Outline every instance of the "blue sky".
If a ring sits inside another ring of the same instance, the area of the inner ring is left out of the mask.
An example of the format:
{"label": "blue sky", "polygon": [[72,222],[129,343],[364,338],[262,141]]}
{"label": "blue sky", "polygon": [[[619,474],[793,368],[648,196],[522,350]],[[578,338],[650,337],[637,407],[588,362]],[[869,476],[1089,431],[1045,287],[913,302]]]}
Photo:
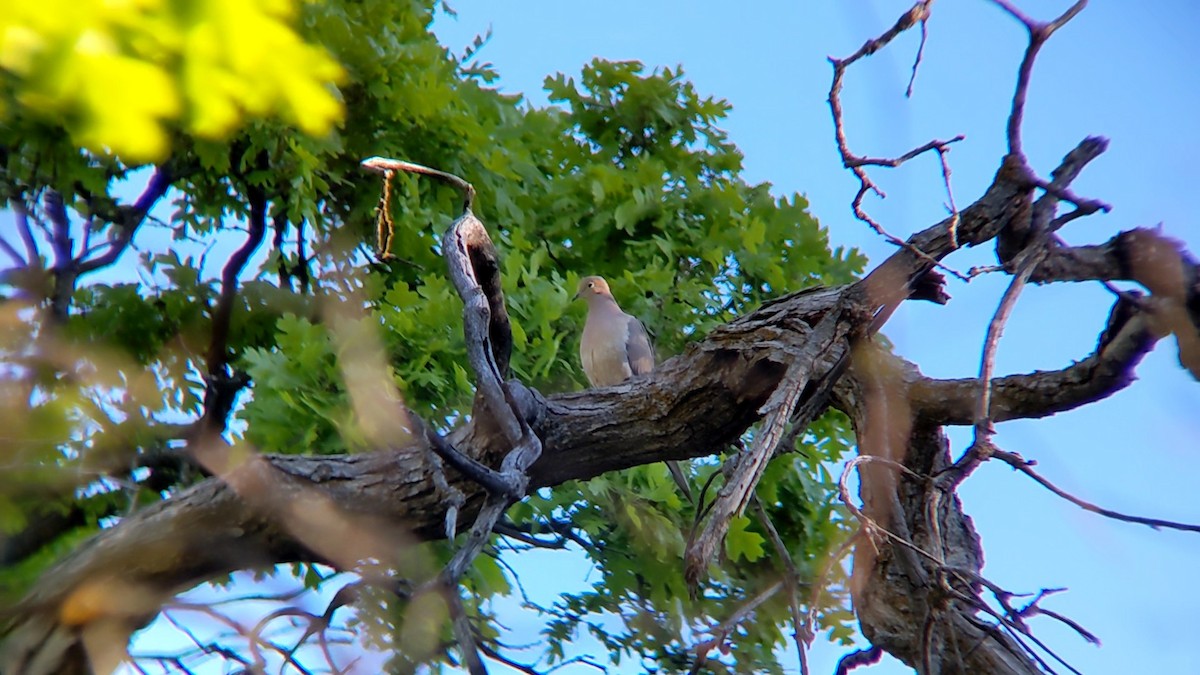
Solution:
{"label": "blue sky", "polygon": [[[892,24],[911,2],[836,0],[744,3],[612,1],[600,3],[454,1],[457,18],[440,17],[434,28],[446,45],[458,52],[491,26],[495,35],[479,55],[499,69],[501,89],[543,105],[542,79],[558,71],[574,75],[592,57],[641,60],[649,66],[682,66],[702,93],[727,99],[735,107],[725,127],[744,153],[748,179],[773,183],[776,194],[803,193],[835,244],[857,246],[878,262],[893,249],[854,218],[849,205],[858,184],[837,158],[827,100],[831,73],[826,56],[845,56]],[[1200,45],[1200,6],[1184,0],[1134,4],[1112,0],[1095,2],[1049,42],[1035,69],[1023,131],[1031,165],[1044,176],[1087,134],[1110,137],[1111,147],[1074,184],[1075,192],[1113,204],[1113,213],[1076,221],[1061,233],[1071,243],[1101,243],[1123,228],[1158,225],[1200,254],[1194,203],[1195,158],[1200,155]],[[987,577],[1015,592],[1068,586],[1044,606],[1069,615],[1099,636],[1105,645],[1097,649],[1046,618],[1032,621],[1040,637],[1083,673],[1200,672],[1200,658],[1192,647],[1191,619],[1200,597],[1195,575],[1200,536],[1109,521],[1065,503],[1002,464],[992,463],[979,470],[960,491],[984,541]],[[929,37],[913,100],[903,97],[918,39],[915,31],[848,72],[844,100],[851,148],[861,154],[896,155],[936,137],[967,136],[949,155],[958,206],[971,203],[990,182],[1004,150],[1004,124],[1025,39],[1023,28],[985,0],[935,3]],[[1176,364],[1174,340],[1165,340],[1140,368],[1135,386],[1103,402],[1045,420],[1001,424],[998,445],[1037,460],[1042,474],[1069,491],[1115,510],[1200,523],[1200,473],[1195,456],[1200,435],[1200,389]],[[1096,284],[1028,288],[1021,298],[998,351],[998,374],[1060,368],[1092,352],[1112,299]],[[991,274],[967,284],[951,281],[952,302],[946,307],[910,302],[883,330],[900,352],[933,377],[975,376],[983,335],[1009,278]],[[888,230],[903,237],[944,217],[946,202],[936,157],[927,155],[897,170],[872,172],[888,199],[868,199],[867,208]],[[947,261],[959,270],[995,262],[987,248],[955,254]],[[814,673],[830,672],[844,650],[818,645],[812,654]],[[1035,17],[1050,18],[1070,5],[1067,1],[1020,2]],[[951,434],[956,454],[970,437],[960,429]],[[893,661],[868,672],[910,672]],[[535,631],[536,621],[506,618]]]}

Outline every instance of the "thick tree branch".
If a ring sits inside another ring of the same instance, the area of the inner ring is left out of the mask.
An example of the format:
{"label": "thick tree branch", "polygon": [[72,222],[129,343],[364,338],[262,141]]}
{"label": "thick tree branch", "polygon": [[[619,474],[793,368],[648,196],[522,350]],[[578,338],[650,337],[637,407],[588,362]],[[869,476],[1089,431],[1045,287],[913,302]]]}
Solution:
{"label": "thick tree branch", "polygon": [[1134,281],[1152,293],[1156,328],[1160,333],[1175,333],[1179,347],[1179,360],[1196,378],[1200,379],[1200,267],[1192,256],[1177,242],[1152,229],[1134,229],[1119,234],[1103,244],[1072,247],[1053,241],[1047,249],[1047,254],[1035,270],[1032,278],[1035,282],[1100,280],[1105,281]]}
{"label": "thick tree branch", "polygon": [[[1060,164],[1051,173],[1052,181],[1048,184],[1040,182],[1045,192],[1035,203],[1034,210],[1049,225],[1046,229],[1053,232],[1063,225],[1066,221],[1055,224],[1050,221],[1061,194],[1079,175],[1085,167],[1107,149],[1108,140],[1100,137],[1087,137],[1066,155]],[[1006,267],[1012,264],[1016,256],[1029,247],[1030,239],[1033,235],[1033,217],[1028,219],[1014,220],[997,237],[997,255],[1001,263]],[[1040,184],[1037,180],[1033,179],[1034,184]]]}
{"label": "thick tree branch", "polygon": [[19,234],[25,247],[27,264],[31,267],[37,267],[41,266],[40,255],[29,221],[30,217],[23,195],[18,198],[10,200],[9,204],[13,210]]}
{"label": "thick tree branch", "polygon": [[[785,353],[788,364],[782,379],[768,400],[757,412],[766,416],[750,449],[736,456],[731,474],[718,494],[710,515],[701,532],[689,541],[685,557],[685,577],[693,586],[704,577],[718,547],[723,543],[732,518],[741,515],[749,502],[767,464],[774,456],[786,426],[801,400],[801,395],[813,380],[817,365],[839,347],[844,351],[844,336],[848,331],[841,307],[834,307],[813,328],[802,349]],[[796,427],[804,429],[811,419],[797,421]]]}
{"label": "thick tree branch", "polygon": [[[1137,309],[1136,300],[1122,298],[1113,306],[1108,326],[1101,336],[1095,351],[1085,358],[1061,370],[1003,377],[992,380],[991,419],[998,422],[1016,419],[1045,417],[1076,408],[1107,397],[1129,386],[1135,379],[1133,370],[1160,337],[1152,330],[1150,319]],[[920,418],[944,425],[974,425],[980,386],[977,378],[942,380],[918,377],[908,385],[910,398],[915,414]]]}
{"label": "thick tree branch", "polygon": [[[974,617],[980,606],[974,586],[947,579],[943,570],[967,570],[976,574],[982,565],[982,550],[970,520],[963,514],[958,497],[952,494],[935,500],[930,508],[933,491],[941,490],[927,478],[949,465],[949,452],[945,437],[937,426],[918,422],[911,430],[904,458],[905,473],[887,472],[895,482],[890,531],[904,546],[890,539],[863,540],[856,548],[851,592],[862,629],[868,640],[911,666],[944,673],[1042,673],[1018,639]],[[882,497],[877,478],[863,470],[860,491],[867,509]],[[915,562],[928,571],[918,576],[912,573],[913,557],[901,555],[902,551],[919,551]],[[855,423],[881,424],[879,419],[872,422],[857,413]]]}

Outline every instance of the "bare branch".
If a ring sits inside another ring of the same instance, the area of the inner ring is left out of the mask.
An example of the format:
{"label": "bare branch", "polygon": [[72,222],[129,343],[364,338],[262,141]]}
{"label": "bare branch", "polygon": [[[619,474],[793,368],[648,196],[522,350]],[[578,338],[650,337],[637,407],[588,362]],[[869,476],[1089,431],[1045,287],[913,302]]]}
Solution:
{"label": "bare branch", "polygon": [[861,539],[865,531],[860,527],[854,534],[841,543],[837,549],[828,556],[819,576],[812,582],[810,596],[801,634],[801,638],[810,646],[815,636],[813,628],[815,624],[817,611],[820,604],[821,594],[828,586],[828,582],[833,570]]}
{"label": "bare branch", "polygon": [[[1069,193],[1068,186],[1083,166],[1106,147],[1106,142],[1100,139],[1088,138],[1068,155],[1056,170],[1050,183],[1034,180],[1046,193],[1034,203],[1027,228],[1028,236],[1024,237],[1024,246],[1012,261],[1016,269],[995,313],[988,326],[981,362],[979,378],[980,390],[974,420],[974,441],[952,470],[943,475],[940,480],[956,485],[966,478],[982,461],[986,461],[994,448],[991,443],[994,428],[991,418],[991,386],[994,363],[998,343],[1018,297],[1036,269],[1049,253],[1049,242],[1052,235],[1052,219],[1059,199],[1065,196],[1076,201],[1078,209],[1093,211],[1108,207],[1098,202],[1083,202]],[[1024,219],[1014,220],[1018,228],[1024,228]],[[1036,35],[1038,30],[1030,29]],[[1019,144],[1019,136],[1014,141]]]}
{"label": "bare branch", "polygon": [[929,0],[926,4],[925,10],[920,20],[921,36],[917,52],[913,62],[911,76],[906,91],[906,97],[911,98],[917,74],[922,58],[927,39],[927,24],[930,13],[927,6],[931,5],[933,0]]}
{"label": "bare branch", "polygon": [[78,276],[82,276],[90,272],[110,265],[122,255],[131,243],[136,232],[154,206],[167,192],[177,177],[174,169],[168,163],[159,166],[151,177],[145,189],[132,206],[122,206],[118,208],[116,218],[113,222],[116,227],[115,235],[108,243],[108,250],[98,257],[86,259],[87,251],[77,260]]}
{"label": "bare branch", "polygon": [[1032,273],[1033,265],[1027,263],[1012,279],[1002,298],[998,308],[988,326],[978,379],[979,385],[979,395],[973,420],[974,440],[967,452],[946,476],[951,485],[955,486],[967,477],[979,464],[990,456],[992,448],[991,439],[995,432],[991,416],[991,387],[995,356],[1003,329],[1015,305],[1016,300]]}
{"label": "bare branch", "polygon": [[457,595],[459,580],[482,549],[510,504],[526,494],[529,483],[529,469],[542,454],[542,442],[522,417],[520,407],[504,380],[508,372],[512,343],[511,330],[501,288],[498,256],[485,227],[471,211],[475,190],[470,183],[457,176],[407,162],[375,157],[362,161],[363,167],[384,173],[384,191],[379,209],[381,246],[385,255],[390,247],[391,227],[388,200],[392,172],[400,170],[432,176],[458,187],[464,194],[463,213],[452,223],[443,239],[442,251],[455,287],[464,304],[463,321],[469,362],[476,375],[477,399],[473,413],[482,423],[496,428],[501,436],[497,440],[508,448],[498,474],[485,469],[453,450],[452,446],[426,431],[427,439],[443,459],[471,470],[489,484],[487,497],[474,522],[467,538],[440,575],[440,582],[449,594],[456,638],[470,671],[475,675],[487,672]]}
{"label": "bare branch", "polygon": [[[879,37],[868,41],[855,53],[844,59],[828,58],[834,69],[834,74],[828,99],[834,123],[835,137],[844,166],[850,169],[860,181],[860,186],[852,202],[852,208],[857,218],[867,224],[878,234],[895,245],[907,248],[930,263],[965,281],[969,280],[964,274],[943,265],[917,247],[889,233],[862,208],[862,201],[868,192],[874,192],[882,198],[887,195],[872,181],[863,166],[877,166],[896,167],[928,151],[936,150],[941,154],[949,144],[963,140],[965,136],[959,135],[947,141],[933,140],[896,158],[874,158],[857,156],[850,151],[845,130],[844,115],[841,103],[840,94],[846,68],[861,58],[874,53],[886,45],[898,35],[920,21],[922,28],[922,40],[913,69],[914,79],[924,45],[926,21],[930,13],[931,0],[920,0],[899,18],[891,28]],[[911,79],[907,93],[911,94],[912,84]]]}
{"label": "bare branch", "polygon": [[730,632],[749,616],[760,606],[784,588],[785,582],[781,580],[769,586],[755,596],[739,606],[729,617],[714,627],[709,631],[712,637],[697,644],[693,648],[696,658],[689,672],[692,674],[699,673],[707,662],[706,655],[713,649],[718,648],[727,638]]}
{"label": "bare branch", "polygon": [[31,267],[39,266],[40,254],[29,221],[29,213],[23,198],[19,198],[8,201],[14,213],[18,231],[26,250],[27,265]]}
{"label": "bare branch", "polygon": [[799,590],[798,582],[799,574],[786,545],[757,496],[751,500],[757,520],[766,532],[783,566],[785,575],[784,583],[788,592],[789,607],[793,623],[793,637],[798,650],[801,675],[809,675],[807,659],[807,645],[805,639],[805,621],[799,610],[798,594]]}
{"label": "bare branch", "polygon": [[[741,514],[747,506],[767,464],[773,457],[787,425],[797,407],[818,363],[841,343],[843,313],[840,308],[828,312],[811,331],[811,336],[805,346],[792,354],[782,379],[766,403],[757,411],[765,417],[750,449],[737,457],[736,464],[713,504],[712,512],[699,535],[689,540],[685,553],[685,577],[692,586],[706,575],[707,567],[726,535],[732,518]],[[792,427],[803,429],[813,417],[797,421]],[[823,407],[824,402],[817,402],[818,408]]]}
{"label": "bare branch", "polygon": [[[1129,296],[1121,296],[1111,310],[1108,326],[1098,341],[1097,349],[1090,355],[1063,369],[997,378],[991,381],[990,417],[996,422],[1025,418],[1045,417],[1102,399],[1125,388],[1134,381],[1133,370],[1158,340],[1148,320]],[[974,424],[980,392],[978,378],[942,380],[921,377],[909,384],[909,397],[916,416],[944,425]]]}
{"label": "bare branch", "polygon": [[1007,135],[1010,155],[1023,155],[1021,144],[1021,126],[1033,64],[1039,51],[1051,35],[1086,7],[1087,0],[1079,0],[1061,16],[1049,23],[1036,22],[1018,10],[1006,0],[992,0],[999,6],[1023,24],[1029,33],[1030,39],[1018,71],[1018,79],[1007,126]]}
{"label": "bare branch", "polygon": [[1200,525],[1181,523],[1173,521],[1129,515],[1104,508],[1074,496],[1059,488],[1032,469],[1036,462],[1031,460],[1026,460],[1018,454],[997,449],[992,456],[1005,462],[1015,469],[1025,474],[1058,496],[1078,506],[1083,509],[1113,519],[1133,523],[1146,525],[1156,530],[1162,528],[1196,532],[1200,532]]}
{"label": "bare branch", "polygon": [[848,168],[867,166],[880,166],[894,168],[920,155],[930,151],[946,152],[951,144],[965,140],[965,136],[960,134],[948,140],[933,140],[895,158],[879,158],[851,156],[845,163]]}

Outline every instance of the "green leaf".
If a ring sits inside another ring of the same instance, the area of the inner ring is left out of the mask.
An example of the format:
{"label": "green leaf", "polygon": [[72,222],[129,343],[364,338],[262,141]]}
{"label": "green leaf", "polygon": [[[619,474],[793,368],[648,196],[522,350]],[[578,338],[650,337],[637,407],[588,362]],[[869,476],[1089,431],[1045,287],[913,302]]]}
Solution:
{"label": "green leaf", "polygon": [[751,562],[758,560],[764,555],[764,538],[760,535],[747,529],[751,520],[745,516],[739,516],[731,519],[728,533],[725,542],[726,553],[733,562],[742,559]]}

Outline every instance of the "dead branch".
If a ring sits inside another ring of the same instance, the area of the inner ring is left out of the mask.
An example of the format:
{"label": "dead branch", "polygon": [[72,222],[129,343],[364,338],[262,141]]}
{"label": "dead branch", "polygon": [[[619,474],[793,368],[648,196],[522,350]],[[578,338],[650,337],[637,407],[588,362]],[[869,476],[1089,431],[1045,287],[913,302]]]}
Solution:
{"label": "dead branch", "polygon": [[[1093,353],[1063,369],[996,378],[991,381],[990,417],[995,422],[1048,416],[1094,402],[1125,388],[1134,382],[1133,370],[1158,340],[1149,320],[1132,299],[1122,297],[1113,305],[1108,326],[1101,336]],[[908,383],[911,403],[917,417],[946,425],[974,425],[980,385],[976,378],[944,380],[918,377]]]}
{"label": "dead branch", "polygon": [[[829,311],[812,330],[812,334],[804,348],[788,354],[790,361],[782,379],[766,403],[757,411],[766,417],[749,450],[736,456],[736,464],[713,504],[710,516],[699,534],[689,540],[685,555],[685,577],[692,586],[704,576],[718,546],[722,544],[732,518],[741,514],[749,502],[767,464],[773,458],[786,426],[801,399],[801,394],[813,379],[812,374],[819,361],[843,341],[839,332],[845,333],[842,312],[836,308]],[[810,422],[811,418],[793,426],[803,429]]]}
{"label": "dead branch", "polygon": [[1038,22],[1025,15],[1006,0],[992,0],[999,6],[1024,25],[1029,34],[1029,42],[1018,70],[1018,78],[1007,126],[1007,136],[1010,155],[1023,155],[1021,144],[1021,128],[1029,83],[1031,78],[1033,64],[1040,49],[1055,32],[1078,14],[1087,5],[1087,0],[1080,0],[1052,22]]}
{"label": "dead branch", "polygon": [[[867,224],[878,234],[894,245],[908,248],[912,252],[964,281],[969,279],[963,274],[943,265],[911,243],[894,236],[868,214],[862,206],[863,200],[868,192],[873,192],[882,198],[887,195],[872,181],[864,166],[881,166],[894,168],[926,152],[936,150],[944,162],[944,153],[950,144],[964,140],[965,136],[960,134],[948,140],[933,140],[895,158],[874,158],[855,155],[849,148],[840,96],[846,69],[855,62],[874,53],[888,44],[897,36],[919,22],[922,30],[922,37],[907,92],[911,96],[912,86],[924,47],[926,35],[926,22],[930,14],[931,0],[920,0],[901,16],[893,26],[881,36],[867,41],[858,51],[843,59],[829,58],[834,74],[828,99],[834,123],[835,137],[844,166],[850,169],[859,180],[860,186],[852,202],[852,210],[857,218]],[[946,179],[948,184],[948,172],[945,172]]]}
{"label": "dead branch", "polygon": [[993,452],[993,457],[1002,460],[1016,470],[1028,476],[1056,495],[1085,510],[1120,521],[1146,525],[1154,529],[1171,529],[1195,532],[1200,532],[1200,525],[1182,523],[1173,521],[1129,515],[1104,508],[1074,496],[1058,487],[1036,472],[1032,467],[1036,465],[1035,461],[1023,459],[1019,454],[998,449]]}
{"label": "dead branch", "polygon": [[809,671],[806,652],[807,648],[804,631],[805,621],[800,611],[798,599],[800,576],[787,546],[760,501],[755,495],[752,500],[756,518],[768,536],[783,568],[785,588],[788,592],[789,609],[793,623],[793,638],[798,650],[801,675],[808,675]]}
{"label": "dead branch", "polygon": [[[451,225],[443,240],[442,249],[453,283],[464,304],[463,321],[469,362],[476,375],[477,399],[473,413],[483,424],[497,428],[507,448],[499,473],[484,473],[490,478],[487,497],[474,522],[466,540],[443,571],[440,579],[451,610],[455,635],[469,670],[474,675],[486,672],[458,593],[459,580],[484,546],[508,507],[527,493],[529,482],[529,469],[542,453],[542,441],[531,430],[504,379],[507,375],[512,345],[511,331],[501,288],[498,256],[484,226],[471,212],[475,189],[468,182],[456,176],[411,163],[371,157],[363,162],[365,168],[385,172],[385,197],[380,207],[381,219],[390,219],[386,203],[390,172],[400,170],[430,175],[458,187],[464,193],[464,212]],[[459,463],[478,464],[456,453],[448,453],[448,444],[435,442],[434,447],[442,457]]]}

